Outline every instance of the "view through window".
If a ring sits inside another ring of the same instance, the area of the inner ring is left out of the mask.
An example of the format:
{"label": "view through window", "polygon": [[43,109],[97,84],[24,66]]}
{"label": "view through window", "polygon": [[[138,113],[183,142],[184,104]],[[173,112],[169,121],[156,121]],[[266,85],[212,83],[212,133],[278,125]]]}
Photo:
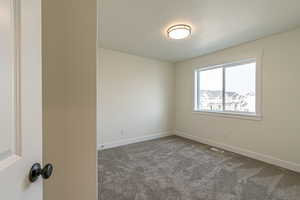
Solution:
{"label": "view through window", "polygon": [[256,114],[256,61],[257,60],[253,59],[232,63],[214,66],[195,70],[195,110],[198,111],[218,112],[239,113],[243,113]]}

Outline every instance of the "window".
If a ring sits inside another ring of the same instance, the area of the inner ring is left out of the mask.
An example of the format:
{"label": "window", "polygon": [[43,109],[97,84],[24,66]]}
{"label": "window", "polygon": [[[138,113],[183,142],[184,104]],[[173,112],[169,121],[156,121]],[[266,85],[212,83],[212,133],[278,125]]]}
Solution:
{"label": "window", "polygon": [[257,83],[256,78],[256,58],[242,61],[203,68],[197,69],[195,71],[195,99],[194,110],[197,111],[222,113],[229,114],[254,115],[258,114],[256,83]]}

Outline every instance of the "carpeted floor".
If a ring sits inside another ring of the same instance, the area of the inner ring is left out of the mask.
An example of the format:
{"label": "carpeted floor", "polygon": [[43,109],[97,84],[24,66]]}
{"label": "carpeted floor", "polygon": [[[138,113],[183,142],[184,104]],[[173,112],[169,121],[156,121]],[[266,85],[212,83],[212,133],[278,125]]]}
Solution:
{"label": "carpeted floor", "polygon": [[208,146],[178,137],[173,136],[166,138],[144,142],[107,150],[99,152],[99,194],[100,200],[300,200],[300,174],[286,170],[235,154],[228,152],[223,153],[211,151]]}

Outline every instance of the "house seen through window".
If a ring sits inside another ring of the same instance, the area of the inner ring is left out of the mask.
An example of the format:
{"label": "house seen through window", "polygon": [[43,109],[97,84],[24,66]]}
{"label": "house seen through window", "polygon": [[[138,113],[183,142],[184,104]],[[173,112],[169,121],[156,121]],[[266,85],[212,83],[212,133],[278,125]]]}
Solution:
{"label": "house seen through window", "polygon": [[202,68],[195,70],[195,100],[194,110],[197,111],[218,112],[244,114],[256,114],[256,60],[253,59],[243,61]]}

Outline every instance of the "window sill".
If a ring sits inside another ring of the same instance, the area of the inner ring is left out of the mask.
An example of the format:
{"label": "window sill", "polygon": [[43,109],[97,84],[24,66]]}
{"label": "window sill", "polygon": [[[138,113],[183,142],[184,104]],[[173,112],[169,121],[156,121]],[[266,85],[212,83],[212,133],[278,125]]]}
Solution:
{"label": "window sill", "polygon": [[262,116],[260,115],[253,114],[249,113],[242,113],[226,112],[208,111],[202,111],[194,110],[193,113],[196,114],[207,115],[217,117],[234,118],[248,120],[253,120],[258,121],[262,120]]}

